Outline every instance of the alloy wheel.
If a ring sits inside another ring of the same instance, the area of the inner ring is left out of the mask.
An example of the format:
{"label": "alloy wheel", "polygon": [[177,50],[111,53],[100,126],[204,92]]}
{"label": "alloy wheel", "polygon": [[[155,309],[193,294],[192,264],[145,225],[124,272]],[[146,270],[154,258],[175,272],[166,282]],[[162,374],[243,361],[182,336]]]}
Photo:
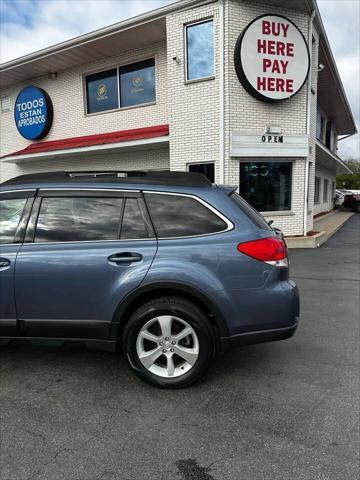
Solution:
{"label": "alloy wheel", "polygon": [[149,320],[141,329],[137,336],[136,347],[138,357],[143,366],[152,373],[159,376],[169,378],[179,377],[189,371],[195,364],[199,355],[199,343],[198,338],[193,328],[184,320],[178,317],[167,315],[160,315]]}

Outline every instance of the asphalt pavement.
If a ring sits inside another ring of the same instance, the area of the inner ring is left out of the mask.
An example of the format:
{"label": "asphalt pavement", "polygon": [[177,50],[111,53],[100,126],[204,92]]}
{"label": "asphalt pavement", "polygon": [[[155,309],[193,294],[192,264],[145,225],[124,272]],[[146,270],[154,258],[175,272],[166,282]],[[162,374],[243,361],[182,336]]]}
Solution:
{"label": "asphalt pavement", "polygon": [[359,475],[359,377],[360,215],[355,215],[326,243],[317,250],[291,250],[291,273],[301,289],[301,323],[294,337],[290,340],[240,348],[215,361],[208,376],[199,384],[186,390],[166,391],[148,386],[132,375],[122,355],[90,351],[76,347],[60,349],[11,346],[0,349],[0,480],[152,480],[354,480]]}

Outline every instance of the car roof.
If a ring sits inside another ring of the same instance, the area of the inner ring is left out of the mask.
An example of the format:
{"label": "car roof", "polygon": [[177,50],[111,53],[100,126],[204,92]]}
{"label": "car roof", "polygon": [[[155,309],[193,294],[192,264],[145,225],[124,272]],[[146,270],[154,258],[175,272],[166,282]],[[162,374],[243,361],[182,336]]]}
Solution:
{"label": "car roof", "polygon": [[118,187],[122,190],[124,187],[141,188],[142,185],[147,186],[151,185],[156,186],[169,186],[211,188],[213,185],[204,175],[193,172],[159,171],[139,172],[135,171],[127,172],[71,172],[59,171],[57,172],[51,172],[22,175],[11,179],[2,183],[0,187],[24,187],[43,188],[49,186],[69,187],[80,186],[90,186],[100,188],[104,186]]}

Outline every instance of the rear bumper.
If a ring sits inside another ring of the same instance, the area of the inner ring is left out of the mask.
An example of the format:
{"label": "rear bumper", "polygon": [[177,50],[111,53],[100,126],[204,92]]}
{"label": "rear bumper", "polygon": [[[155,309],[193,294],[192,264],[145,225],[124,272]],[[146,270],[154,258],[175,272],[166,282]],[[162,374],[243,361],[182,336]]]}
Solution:
{"label": "rear bumper", "polygon": [[282,340],[287,339],[293,336],[297,328],[299,322],[299,318],[297,316],[295,319],[295,323],[289,327],[249,332],[239,334],[227,337],[220,337],[220,348],[222,352],[224,352],[234,347],[247,345],[266,342]]}

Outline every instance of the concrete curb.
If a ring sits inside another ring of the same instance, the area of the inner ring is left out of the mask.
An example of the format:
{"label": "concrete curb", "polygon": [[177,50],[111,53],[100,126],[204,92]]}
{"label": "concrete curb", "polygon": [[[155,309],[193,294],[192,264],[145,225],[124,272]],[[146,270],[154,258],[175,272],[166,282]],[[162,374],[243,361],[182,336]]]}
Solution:
{"label": "concrete curb", "polygon": [[[316,248],[320,246],[326,242],[330,238],[355,214],[350,212],[345,217],[345,215],[340,219],[339,217],[339,222],[335,225],[331,227],[327,230],[321,231],[315,235],[306,237],[285,237],[286,243],[289,249],[304,248]],[[323,217],[329,217],[337,214],[329,214]]]}

